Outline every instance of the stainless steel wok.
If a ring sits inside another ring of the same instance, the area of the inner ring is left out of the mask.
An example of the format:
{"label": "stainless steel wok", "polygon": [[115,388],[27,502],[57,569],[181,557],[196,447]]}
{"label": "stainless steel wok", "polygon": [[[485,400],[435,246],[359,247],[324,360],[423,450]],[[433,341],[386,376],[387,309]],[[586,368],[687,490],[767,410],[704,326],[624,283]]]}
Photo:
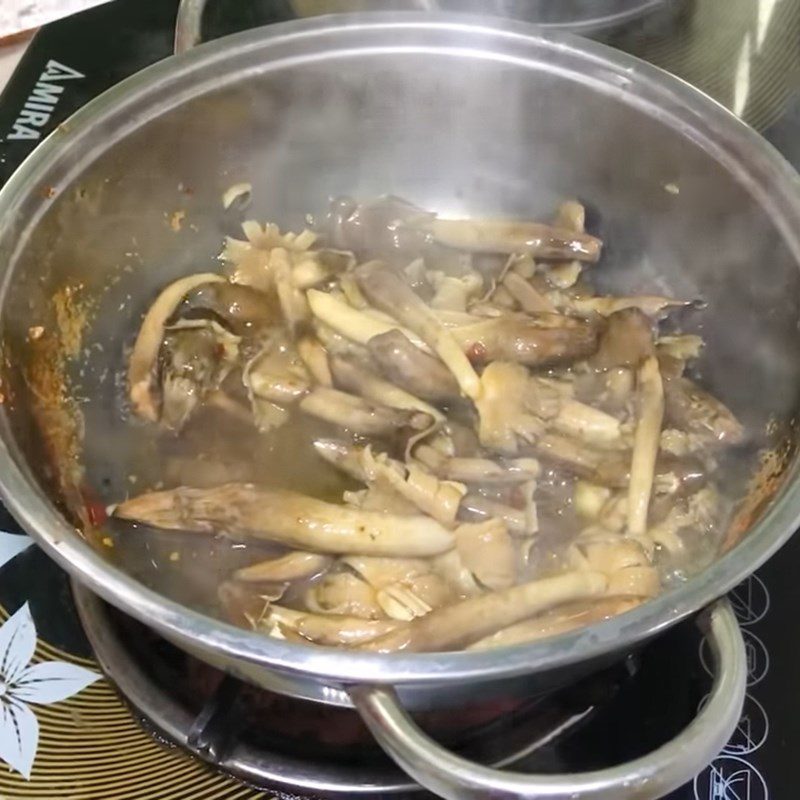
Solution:
{"label": "stainless steel wok", "polygon": [[[728,605],[719,601],[703,618],[719,664],[714,689],[698,718],[678,739],[642,760],[598,772],[569,776],[528,776],[491,771],[448,754],[416,728],[402,707],[458,702],[477,693],[541,690],[617,658],[684,617],[709,606],[766,559],[794,532],[800,512],[792,427],[800,386],[800,196],[797,175],[770,146],[719,106],[676,79],[600,45],[515,24],[453,16],[371,14],[322,18],[238,34],[159,63],[121,83],[82,109],[36,150],[0,193],[0,319],[3,346],[0,487],[7,506],[54,559],[98,594],[204,659],[273,690],[357,708],[387,751],[419,782],[446,797],[656,798],[681,784],[715,755],[734,727],[743,698],[746,670],[741,637]],[[204,266],[222,237],[220,196],[229,184],[245,178],[255,185],[252,215],[292,227],[338,193],[367,197],[389,191],[439,211],[543,215],[563,197],[580,196],[596,214],[595,226],[609,246],[598,276],[603,284],[705,298],[703,377],[751,429],[772,431],[777,445],[727,542],[730,550],[705,572],[621,618],[531,645],[484,652],[381,656],[303,647],[238,629],[162,596],[139,582],[81,527],[87,520],[70,451],[83,452],[89,486],[105,475],[107,499],[124,494],[129,442],[114,435],[121,386],[104,378],[104,369],[118,370],[142,312],[164,282]],[[179,233],[168,222],[178,208],[187,215]]]}

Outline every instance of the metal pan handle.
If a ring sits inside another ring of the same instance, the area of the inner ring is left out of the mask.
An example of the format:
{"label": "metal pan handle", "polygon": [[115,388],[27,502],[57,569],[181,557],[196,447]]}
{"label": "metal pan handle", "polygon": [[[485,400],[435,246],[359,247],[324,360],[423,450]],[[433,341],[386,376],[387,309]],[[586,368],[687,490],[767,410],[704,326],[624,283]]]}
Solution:
{"label": "metal pan handle", "polygon": [[393,690],[376,686],[360,686],[350,690],[352,701],[376,739],[400,767],[424,787],[447,800],[460,800],[501,797],[505,800],[535,800],[577,798],[584,800],[657,800],[690,780],[717,755],[733,733],[741,712],[746,690],[747,666],[743,638],[728,600],[720,600],[700,618],[714,656],[715,676],[710,696],[695,719],[676,738],[647,755],[628,763],[602,770],[570,775],[531,775],[497,770],[470,762],[446,750],[421,731],[401,706]]}

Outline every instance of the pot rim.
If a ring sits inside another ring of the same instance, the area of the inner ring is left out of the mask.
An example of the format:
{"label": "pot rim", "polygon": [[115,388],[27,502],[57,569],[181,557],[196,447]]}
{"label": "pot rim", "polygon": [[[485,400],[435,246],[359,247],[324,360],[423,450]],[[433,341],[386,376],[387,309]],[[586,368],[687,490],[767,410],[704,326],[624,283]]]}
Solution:
{"label": "pot rim", "polygon": [[[646,63],[601,44],[519,23],[459,14],[372,12],[365,14],[342,14],[280,23],[228,36],[155,64],[117,84],[77,111],[34,150],[0,191],[0,241],[21,205],[74,147],[81,156],[77,161],[71,152],[64,182],[97,156],[99,151],[80,152],[81,141],[100,122],[138,103],[149,110],[170,108],[186,99],[186,91],[168,93],[201,69],[258,54],[258,71],[276,70],[290,63],[351,55],[360,40],[360,52],[375,54],[421,52],[492,60],[577,74],[569,65],[582,64],[581,80],[645,110],[665,124],[677,127],[736,176],[774,221],[788,247],[800,265],[800,177],[769,143],[720,105],[690,85]],[[170,638],[269,668],[330,683],[433,684],[443,680],[484,681],[561,667],[634,645],[672,625],[730,590],[774,553],[800,524],[800,487],[797,458],[787,470],[784,483],[765,514],[735,548],[699,574],[620,617],[541,641],[484,651],[413,654],[372,654],[293,644],[224,623],[158,594],[103,558],[62,518],[39,485],[22,470],[9,448],[7,423],[0,444],[0,495],[18,521],[60,566],[109,602]],[[13,272],[11,266],[47,205],[43,198],[0,272],[4,295]],[[193,94],[231,82],[249,71],[241,66],[224,76],[193,85]],[[118,121],[114,134],[103,141],[104,150],[136,126]]]}

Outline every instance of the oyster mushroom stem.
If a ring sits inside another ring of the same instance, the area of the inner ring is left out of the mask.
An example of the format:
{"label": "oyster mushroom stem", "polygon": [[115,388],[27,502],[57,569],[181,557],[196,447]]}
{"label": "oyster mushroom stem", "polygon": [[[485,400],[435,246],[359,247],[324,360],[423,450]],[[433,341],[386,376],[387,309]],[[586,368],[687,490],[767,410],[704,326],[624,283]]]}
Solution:
{"label": "oyster mushroom stem", "polygon": [[459,387],[451,372],[437,359],[420,350],[398,328],[368,339],[367,348],[388,380],[425,400],[436,402],[452,402],[460,397]]}
{"label": "oyster mushroom stem", "polygon": [[434,419],[428,414],[418,411],[401,409],[369,403],[361,398],[341,391],[324,387],[316,387],[300,401],[300,408],[306,413],[365,436],[385,436],[393,433],[402,427],[417,431],[423,431],[431,428]]}
{"label": "oyster mushroom stem", "polygon": [[726,445],[739,444],[744,438],[744,428],[731,411],[719,400],[687,378],[679,377],[665,380],[664,387],[666,414],[670,423],[710,445],[722,444]]}
{"label": "oyster mushroom stem", "polygon": [[536,258],[565,260],[574,259],[595,263],[599,259],[602,243],[599,239],[584,233],[533,222],[498,219],[459,219],[451,220],[438,218],[424,224],[436,241],[447,246],[474,252],[487,253],[530,254]]}
{"label": "oyster mushroom stem", "polygon": [[508,530],[519,536],[526,536],[536,532],[536,528],[530,531],[530,524],[524,511],[504,504],[476,493],[469,493],[462,499],[460,513],[462,518],[471,520],[486,521],[493,519],[499,519],[506,525]]}
{"label": "oyster mushroom stem", "polygon": [[368,481],[360,456],[361,450],[357,446],[345,441],[330,439],[318,439],[313,442],[314,448],[323,459],[347,475],[364,483]]}
{"label": "oyster mushroom stem", "polygon": [[300,551],[294,551],[275,558],[256,563],[238,570],[234,573],[234,577],[237,581],[249,583],[272,582],[284,583],[312,577],[326,571],[334,561],[330,556]]}
{"label": "oyster mushroom stem", "polygon": [[440,480],[413,463],[408,464],[388,457],[385,453],[373,454],[371,447],[362,447],[332,440],[318,440],[313,443],[316,450],[324,459],[348,475],[365,483],[376,484],[381,488],[389,488],[417,508],[448,527],[452,527],[462,498],[466,492],[464,485],[453,481]]}
{"label": "oyster mushroom stem", "polygon": [[447,527],[453,527],[460,503],[466,492],[466,487],[460,483],[438,479],[414,464],[406,465],[383,454],[373,455],[371,448],[367,447],[360,450],[361,461],[367,480],[388,486],[415,506]]}
{"label": "oyster mushroom stem", "polygon": [[598,328],[593,322],[557,314],[542,314],[535,316],[523,314],[509,314],[499,317],[489,318],[473,324],[450,328],[451,335],[474,362],[481,363],[502,360],[516,362],[530,367],[545,366],[567,363],[586,358],[596,352],[598,341]]}
{"label": "oyster mushroom stem", "polygon": [[459,595],[463,597],[471,597],[482,594],[483,590],[477,582],[472,572],[466,568],[457,550],[456,549],[435,557],[430,560],[431,567],[435,574],[445,581],[447,585]]}
{"label": "oyster mushroom stem", "polygon": [[153,390],[153,382],[156,370],[156,364],[167,321],[187,294],[203,284],[226,281],[224,277],[211,273],[199,273],[182,278],[172,283],[162,291],[146,313],[141,326],[129,361],[128,382],[131,402],[134,413],[151,422],[159,421],[160,411]]}
{"label": "oyster mushroom stem", "polygon": [[401,623],[391,620],[371,620],[348,616],[316,614],[273,605],[257,624],[259,630],[271,631],[275,626],[288,628],[296,632],[302,637],[317,644],[333,646],[355,646],[387,634],[396,628]]}
{"label": "oyster mushroom stem", "polygon": [[523,311],[529,313],[556,312],[556,308],[550,300],[538,291],[526,280],[520,275],[514,272],[508,272],[503,279],[502,284],[519,304]]}
{"label": "oyster mushroom stem", "polygon": [[297,352],[309,373],[316,382],[324,386],[331,387],[333,383],[327,352],[320,342],[315,337],[307,336],[300,339],[297,343]]}
{"label": "oyster mushroom stem", "polygon": [[480,395],[480,380],[466,356],[448,329],[443,326],[433,312],[398,275],[378,262],[369,262],[358,268],[355,272],[359,287],[370,302],[382,311],[390,315],[415,332],[441,359],[456,379],[462,392],[468,397],[475,399]]}
{"label": "oyster mushroom stem", "polygon": [[606,577],[601,572],[587,571],[572,571],[471,598],[433,611],[425,616],[406,623],[389,634],[364,645],[363,649],[378,652],[451,650],[462,648],[499,630],[564,603],[600,596],[605,592],[608,584]]}
{"label": "oyster mushroom stem", "polygon": [[453,533],[429,517],[419,515],[401,516],[365,511],[329,503],[291,491],[262,489],[250,484],[232,483],[209,489],[179,488],[140,495],[117,505],[115,516],[163,529],[225,534],[232,539],[252,539],[276,542],[298,549],[325,554],[352,554],[415,557],[436,555],[452,548],[455,543]]}
{"label": "oyster mushroom stem", "polygon": [[674,309],[702,305],[702,302],[697,300],[683,301],[665,297],[644,295],[640,296],[623,297],[605,296],[578,298],[570,298],[569,307],[581,313],[595,312],[603,316],[609,316],[614,313],[631,308],[637,308],[647,316],[655,317],[664,312]]}
{"label": "oyster mushroom stem", "polygon": [[556,430],[587,444],[600,447],[620,443],[622,439],[620,421],[613,416],[591,406],[572,400],[567,400],[563,405],[553,421]]}
{"label": "oyster mushroom stem", "polygon": [[269,265],[273,274],[278,297],[284,319],[292,336],[296,331],[301,323],[308,321],[311,313],[305,294],[295,286],[292,280],[292,263],[288,251],[281,247],[276,247],[271,250]]}
{"label": "oyster mushroom stem", "polygon": [[638,417],[634,437],[628,498],[628,533],[634,536],[642,536],[646,534],[648,510],[654,478],[656,460],[659,448],[660,436],[664,415],[664,391],[657,358],[651,356],[643,361],[637,372],[638,394]]}
{"label": "oyster mushroom stem", "polygon": [[336,384],[346,390],[360,395],[369,401],[394,408],[422,412],[438,422],[444,422],[445,416],[437,409],[401,388],[375,375],[365,368],[352,361],[335,355],[330,361],[330,367]]}
{"label": "oyster mushroom stem", "polygon": [[[316,289],[309,289],[305,295],[314,316],[347,339],[360,344],[366,344],[375,336],[398,329],[398,325],[394,320],[371,314],[364,310],[356,309],[339,297]],[[406,336],[419,341],[417,337],[409,331],[402,331]]]}
{"label": "oyster mushroom stem", "polygon": [[642,598],[617,597],[601,600],[595,600],[590,603],[576,603],[556,608],[540,616],[516,624],[478,641],[469,646],[467,650],[483,650],[495,647],[508,646],[541,639],[563,633],[616,616],[632,609],[641,604]]}
{"label": "oyster mushroom stem", "polygon": [[540,466],[536,460],[531,458],[510,459],[499,461],[486,458],[456,457],[446,457],[431,445],[421,444],[414,449],[414,457],[426,466],[432,473],[441,478],[468,483],[497,484],[510,484],[521,483],[537,478],[540,473]]}

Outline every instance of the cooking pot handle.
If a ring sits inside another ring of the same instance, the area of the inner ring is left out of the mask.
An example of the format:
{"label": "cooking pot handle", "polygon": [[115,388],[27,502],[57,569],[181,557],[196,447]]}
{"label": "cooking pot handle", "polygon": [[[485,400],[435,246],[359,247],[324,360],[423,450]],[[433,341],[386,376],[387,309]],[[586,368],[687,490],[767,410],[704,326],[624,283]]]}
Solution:
{"label": "cooking pot handle", "polygon": [[699,618],[714,656],[715,677],[708,700],[688,727],[674,739],[647,755],[630,762],[606,769],[570,775],[534,775],[501,771],[473,763],[446,750],[421,731],[401,706],[393,689],[375,686],[359,686],[350,690],[352,701],[376,739],[399,766],[424,787],[447,800],[461,800],[494,797],[506,800],[573,798],[584,800],[623,800],[634,797],[638,800],[657,800],[690,780],[718,754],[733,732],[740,715],[745,695],[747,666],[743,639],[729,601],[721,600]]}
{"label": "cooking pot handle", "polygon": [[206,0],[181,0],[178,7],[174,43],[174,54],[179,54],[187,51],[201,43],[201,24]]}

